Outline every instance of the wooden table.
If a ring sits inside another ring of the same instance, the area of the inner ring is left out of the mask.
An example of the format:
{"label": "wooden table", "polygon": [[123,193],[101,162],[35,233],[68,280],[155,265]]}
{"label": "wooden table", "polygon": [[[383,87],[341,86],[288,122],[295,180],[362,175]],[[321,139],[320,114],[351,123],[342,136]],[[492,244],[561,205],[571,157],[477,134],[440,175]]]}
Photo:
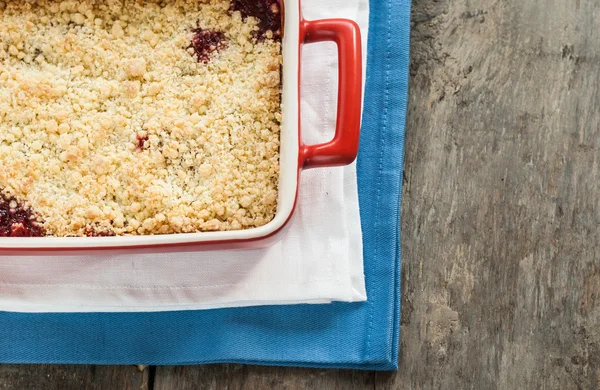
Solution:
{"label": "wooden table", "polygon": [[600,381],[600,2],[593,0],[415,0],[413,16],[411,80],[403,206],[403,300],[400,372],[394,373],[256,367],[235,365],[163,368],[71,366],[0,366],[0,388],[29,389],[265,389],[599,389]]}

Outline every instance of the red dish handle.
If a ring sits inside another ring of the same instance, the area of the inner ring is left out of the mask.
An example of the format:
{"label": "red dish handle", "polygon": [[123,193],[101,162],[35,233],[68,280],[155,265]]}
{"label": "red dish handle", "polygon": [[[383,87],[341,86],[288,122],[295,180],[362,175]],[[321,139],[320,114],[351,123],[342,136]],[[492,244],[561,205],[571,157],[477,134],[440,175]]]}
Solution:
{"label": "red dish handle", "polygon": [[325,20],[309,21],[303,20],[300,26],[303,43],[312,43],[326,41],[332,41],[336,43],[338,48],[339,71],[338,104],[335,136],[327,143],[312,145],[301,145],[300,152],[301,163],[305,169],[309,168],[347,165],[354,161],[358,152],[362,104],[362,56],[360,30],[358,25],[354,21],[343,19],[327,19]]}

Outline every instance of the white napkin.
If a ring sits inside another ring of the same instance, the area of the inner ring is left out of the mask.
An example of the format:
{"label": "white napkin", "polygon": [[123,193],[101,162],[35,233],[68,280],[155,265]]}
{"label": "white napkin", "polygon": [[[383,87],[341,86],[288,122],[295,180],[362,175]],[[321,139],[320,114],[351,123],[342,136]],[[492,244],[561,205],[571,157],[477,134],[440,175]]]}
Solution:
{"label": "white napkin", "polygon": [[[366,297],[363,274],[362,243],[355,169],[353,165],[344,168],[316,169],[302,172],[297,209],[282,240],[267,249],[247,251],[209,251],[176,253],[114,254],[88,255],[0,256],[0,310],[28,312],[106,312],[182,310],[276,304],[315,303],[363,301]],[[303,136],[306,143],[319,143],[331,138],[334,130],[337,99],[337,54],[333,43],[309,44],[303,49],[302,98]],[[366,60],[368,24],[368,0],[303,0],[302,9],[307,20],[337,17],[353,19],[361,26],[363,41],[363,55]]]}

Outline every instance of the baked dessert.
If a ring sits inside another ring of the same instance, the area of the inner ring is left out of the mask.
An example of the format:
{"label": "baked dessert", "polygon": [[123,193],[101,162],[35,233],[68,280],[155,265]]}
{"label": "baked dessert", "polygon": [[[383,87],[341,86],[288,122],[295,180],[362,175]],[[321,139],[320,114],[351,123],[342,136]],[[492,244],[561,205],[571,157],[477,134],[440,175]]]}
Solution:
{"label": "baked dessert", "polygon": [[268,224],[276,212],[279,163],[281,36],[280,7],[276,0],[122,0],[54,1],[50,0],[0,1],[0,236],[73,236],[140,235],[244,229]]}

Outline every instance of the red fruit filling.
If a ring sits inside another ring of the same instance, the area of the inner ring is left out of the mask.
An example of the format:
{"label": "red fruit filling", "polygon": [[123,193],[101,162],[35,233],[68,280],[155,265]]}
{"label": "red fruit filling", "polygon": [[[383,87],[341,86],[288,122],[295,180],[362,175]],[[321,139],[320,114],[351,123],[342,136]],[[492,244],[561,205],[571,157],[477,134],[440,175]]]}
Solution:
{"label": "red fruit filling", "polygon": [[273,38],[280,38],[282,30],[281,13],[281,8],[279,0],[230,0],[230,9],[233,11],[240,11],[244,19],[251,16],[259,20],[257,36],[260,39],[264,39],[268,30],[273,33]]}
{"label": "red fruit filling", "polygon": [[149,148],[147,147],[149,146],[145,146],[145,142],[149,139],[147,135],[143,136],[140,136],[139,134],[137,135],[136,136],[136,145],[137,149],[142,150]]}
{"label": "red fruit filling", "polygon": [[31,208],[26,208],[14,198],[0,194],[0,237],[40,237],[45,235],[45,231],[36,220]]}
{"label": "red fruit filling", "polygon": [[194,52],[194,56],[197,58],[198,62],[209,63],[211,53],[223,49],[226,45],[225,36],[223,32],[204,30],[198,27],[192,30],[194,34],[191,42],[187,49],[192,48]]}

